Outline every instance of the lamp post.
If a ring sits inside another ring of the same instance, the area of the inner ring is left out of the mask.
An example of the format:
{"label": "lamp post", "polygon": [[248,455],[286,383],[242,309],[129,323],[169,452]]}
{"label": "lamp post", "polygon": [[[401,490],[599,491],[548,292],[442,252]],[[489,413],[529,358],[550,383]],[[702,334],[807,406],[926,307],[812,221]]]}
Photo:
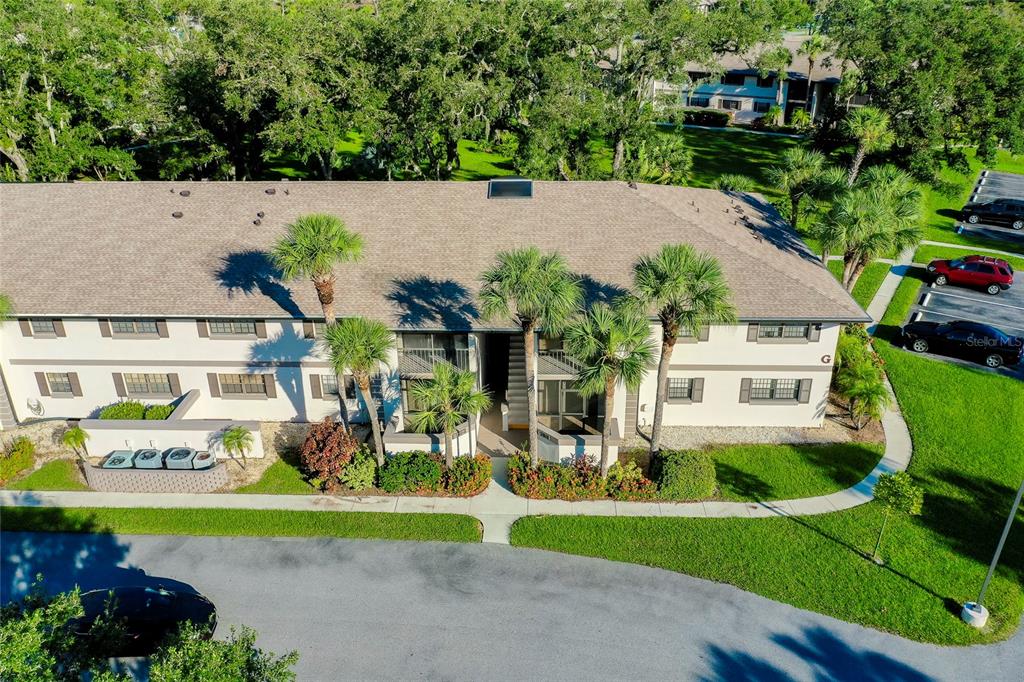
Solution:
{"label": "lamp post", "polygon": [[985,594],[989,586],[1009,532],[1014,520],[1024,492],[1024,480],[1022,482],[1012,506],[987,574],[976,602],[968,602],[964,604],[961,614],[962,619],[971,626],[980,629],[986,624],[989,614],[987,609],[983,604]]}

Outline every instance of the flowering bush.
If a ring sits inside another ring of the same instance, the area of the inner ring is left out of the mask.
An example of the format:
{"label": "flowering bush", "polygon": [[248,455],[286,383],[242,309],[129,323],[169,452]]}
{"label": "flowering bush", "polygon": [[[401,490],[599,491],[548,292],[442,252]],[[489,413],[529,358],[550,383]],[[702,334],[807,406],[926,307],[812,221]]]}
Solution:
{"label": "flowering bush", "polygon": [[342,424],[333,422],[329,417],[310,427],[308,434],[300,452],[300,466],[313,484],[328,492],[335,490],[340,482],[339,477],[344,469],[353,459],[360,447],[359,440]]}
{"label": "flowering bush", "polygon": [[446,468],[443,474],[443,490],[452,496],[473,496],[483,491],[487,486],[491,478],[492,468],[491,459],[486,455],[478,454],[474,457],[455,457],[452,468]]}
{"label": "flowering bush", "polygon": [[510,486],[515,494],[534,499],[557,499],[572,500],[601,498],[606,496],[606,483],[593,459],[587,456],[578,458],[568,465],[541,461],[536,469],[531,467],[529,456],[524,453],[518,453],[509,458],[508,475]]}

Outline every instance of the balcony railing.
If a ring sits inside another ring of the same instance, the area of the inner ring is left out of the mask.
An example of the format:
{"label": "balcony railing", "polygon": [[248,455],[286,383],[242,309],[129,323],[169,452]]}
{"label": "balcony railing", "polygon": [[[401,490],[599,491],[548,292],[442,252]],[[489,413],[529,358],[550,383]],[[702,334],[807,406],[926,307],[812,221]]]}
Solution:
{"label": "balcony railing", "polygon": [[581,363],[563,350],[550,350],[548,351],[539,351],[538,356],[537,371],[539,376],[553,376],[566,375],[575,376],[582,367]]}
{"label": "balcony railing", "polygon": [[463,370],[469,369],[469,349],[457,349],[449,350],[441,348],[433,348],[431,349],[402,349],[398,351],[398,370],[401,375],[432,375],[434,365],[439,363],[447,362]]}

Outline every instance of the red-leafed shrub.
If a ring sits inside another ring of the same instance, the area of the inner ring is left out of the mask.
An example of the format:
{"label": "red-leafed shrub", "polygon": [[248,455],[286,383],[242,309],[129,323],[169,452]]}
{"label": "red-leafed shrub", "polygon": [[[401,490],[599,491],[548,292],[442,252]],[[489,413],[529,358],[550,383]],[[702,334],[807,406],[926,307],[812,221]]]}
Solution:
{"label": "red-leafed shrub", "polygon": [[517,495],[535,499],[552,499],[575,500],[602,498],[606,496],[606,483],[593,459],[589,457],[578,458],[568,465],[542,461],[536,469],[531,467],[529,456],[525,453],[518,453],[509,458],[508,475],[510,486]]}
{"label": "red-leafed shrub", "polygon": [[486,455],[478,454],[473,457],[455,457],[451,468],[446,468],[442,474],[442,485],[445,492],[453,496],[472,496],[478,494],[484,490],[490,482],[492,470],[491,458]]}
{"label": "red-leafed shrub", "polygon": [[332,421],[329,417],[320,422],[311,426],[300,452],[300,466],[313,484],[328,492],[335,490],[339,484],[339,476],[346,465],[352,461],[360,445],[355,436],[341,424]]}

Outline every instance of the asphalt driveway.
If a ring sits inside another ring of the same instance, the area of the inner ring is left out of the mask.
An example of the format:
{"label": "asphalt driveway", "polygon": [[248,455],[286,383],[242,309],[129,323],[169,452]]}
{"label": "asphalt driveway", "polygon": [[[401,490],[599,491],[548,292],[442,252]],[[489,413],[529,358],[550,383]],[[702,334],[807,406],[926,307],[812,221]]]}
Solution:
{"label": "asphalt driveway", "polygon": [[500,546],[309,539],[215,538],[8,533],[2,535],[2,591],[5,599],[22,591],[34,573],[45,572],[49,589],[108,587],[115,584],[159,584],[206,593],[218,607],[221,633],[240,623],[258,629],[261,645],[278,652],[299,649],[299,680],[374,679],[558,680],[566,679],[839,680],[914,682],[927,679],[1017,680],[1024,663],[1024,633],[1019,632],[1011,641],[987,647],[947,649],[917,643],[780,604],[737,589],[658,569]]}

